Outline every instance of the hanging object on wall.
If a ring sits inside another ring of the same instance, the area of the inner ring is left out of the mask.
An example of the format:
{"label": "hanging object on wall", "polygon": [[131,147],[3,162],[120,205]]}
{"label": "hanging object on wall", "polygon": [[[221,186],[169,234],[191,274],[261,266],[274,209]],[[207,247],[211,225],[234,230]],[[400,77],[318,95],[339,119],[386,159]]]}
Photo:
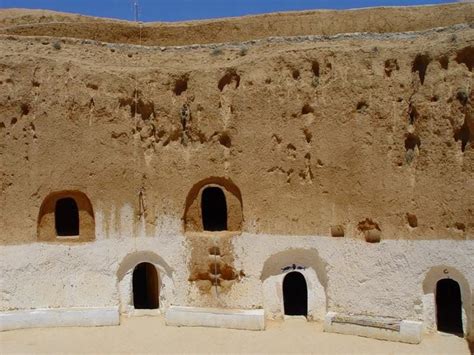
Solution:
{"label": "hanging object on wall", "polygon": [[282,268],[281,267],[282,272],[286,272],[296,270],[305,270],[306,268],[306,266],[299,265],[293,264]]}

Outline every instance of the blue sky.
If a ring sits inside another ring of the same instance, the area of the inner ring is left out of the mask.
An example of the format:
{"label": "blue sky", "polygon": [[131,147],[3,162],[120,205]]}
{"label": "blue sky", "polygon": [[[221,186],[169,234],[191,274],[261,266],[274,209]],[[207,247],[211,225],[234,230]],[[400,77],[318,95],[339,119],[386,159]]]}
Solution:
{"label": "blue sky", "polygon": [[[138,0],[140,6],[139,17],[141,21],[174,21],[236,16],[281,11],[317,9],[341,9],[365,7],[435,4],[454,2],[445,0]],[[95,16],[117,18],[129,20],[133,20],[133,0],[0,0],[0,8],[22,8],[47,9]]]}

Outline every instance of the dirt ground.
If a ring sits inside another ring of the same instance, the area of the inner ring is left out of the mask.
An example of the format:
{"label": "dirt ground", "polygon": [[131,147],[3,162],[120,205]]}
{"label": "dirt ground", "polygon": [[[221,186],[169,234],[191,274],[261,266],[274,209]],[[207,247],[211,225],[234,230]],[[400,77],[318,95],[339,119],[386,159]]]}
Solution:
{"label": "dirt ground", "polygon": [[470,354],[469,347],[464,339],[454,336],[441,334],[426,336],[420,345],[414,345],[383,341],[354,336],[323,333],[321,323],[311,323],[298,319],[293,319],[282,322],[268,322],[266,331],[261,332],[223,329],[205,328],[169,327],[165,326],[163,317],[137,317],[133,318],[123,318],[121,326],[111,327],[28,329],[4,332],[0,333],[0,352],[4,354],[11,353],[130,353],[203,353],[302,353],[375,354]]}

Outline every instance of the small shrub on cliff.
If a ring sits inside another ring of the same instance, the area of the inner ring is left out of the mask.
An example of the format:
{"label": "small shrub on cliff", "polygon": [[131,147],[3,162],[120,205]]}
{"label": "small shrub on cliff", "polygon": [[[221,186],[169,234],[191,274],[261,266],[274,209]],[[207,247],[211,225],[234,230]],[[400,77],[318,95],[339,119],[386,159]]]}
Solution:
{"label": "small shrub on cliff", "polygon": [[59,50],[60,50],[62,46],[61,47],[61,42],[59,41],[55,41],[52,45],[54,49]]}
{"label": "small shrub on cliff", "polygon": [[248,51],[248,47],[244,46],[240,48],[239,54],[240,56],[244,56],[247,55]]}
{"label": "small shrub on cliff", "polygon": [[221,48],[217,47],[213,49],[211,53],[212,56],[217,56],[223,54],[223,50]]}

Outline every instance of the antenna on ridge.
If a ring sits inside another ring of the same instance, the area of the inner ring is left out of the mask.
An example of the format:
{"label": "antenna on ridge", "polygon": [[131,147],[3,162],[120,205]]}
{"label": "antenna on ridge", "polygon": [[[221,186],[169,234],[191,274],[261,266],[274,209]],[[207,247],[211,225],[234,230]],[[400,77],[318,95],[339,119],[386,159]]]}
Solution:
{"label": "antenna on ridge", "polygon": [[[142,43],[142,25],[139,21],[139,0],[132,0],[133,4],[134,20],[136,24],[139,24],[139,44],[141,47]],[[138,81],[136,77],[134,79],[135,83],[134,98],[135,113],[137,113],[138,107]],[[138,68],[138,62],[137,60],[136,65]]]}
{"label": "antenna on ridge", "polygon": [[139,13],[139,7],[138,0],[133,0],[134,19],[135,22],[138,22],[138,18],[139,16],[138,11]]}

